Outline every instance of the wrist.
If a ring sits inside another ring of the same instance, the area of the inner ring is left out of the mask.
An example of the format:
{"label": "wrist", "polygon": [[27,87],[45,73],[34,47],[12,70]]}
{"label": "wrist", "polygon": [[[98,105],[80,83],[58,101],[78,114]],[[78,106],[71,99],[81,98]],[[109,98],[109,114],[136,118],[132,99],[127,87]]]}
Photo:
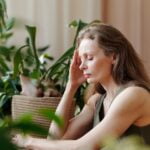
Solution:
{"label": "wrist", "polygon": [[26,147],[27,148],[31,148],[34,144],[34,138],[30,137],[28,137],[26,144],[25,148]]}
{"label": "wrist", "polygon": [[68,81],[67,86],[68,87],[71,89],[77,90],[80,85],[79,85],[76,83],[74,83],[70,81]]}

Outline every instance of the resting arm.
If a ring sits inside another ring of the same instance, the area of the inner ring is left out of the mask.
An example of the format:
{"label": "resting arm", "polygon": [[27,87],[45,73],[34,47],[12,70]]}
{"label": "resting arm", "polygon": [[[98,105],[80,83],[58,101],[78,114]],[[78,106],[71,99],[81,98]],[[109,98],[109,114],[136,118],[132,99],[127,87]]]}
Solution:
{"label": "resting arm", "polygon": [[[68,127],[62,139],[76,139],[81,136],[88,131],[92,122],[94,113],[95,105],[96,100],[98,100],[100,96],[99,94],[96,94],[92,96],[91,97],[88,101],[88,102],[84,107],[81,113],[76,117],[70,120],[69,126]],[[68,150],[84,150],[82,149],[78,149],[78,140],[60,140],[62,141],[53,140],[53,141],[45,139],[40,139],[29,137],[28,137],[25,139],[21,137],[17,137],[15,141],[16,141],[17,144],[22,146],[23,147],[29,148],[37,150],[39,149],[40,150],[66,150],[66,146]],[[88,144],[84,149],[88,150]]]}
{"label": "resting arm", "polygon": [[57,125],[56,123],[52,121],[49,131],[54,137],[58,139],[62,138],[62,136],[63,136],[66,129],[68,125],[69,121],[70,120],[72,116],[70,116],[70,112],[71,108],[73,111],[74,107],[74,103],[73,98],[76,91],[77,87],[72,86],[70,83],[68,83],[66,89],[60,102],[56,110],[56,114],[60,116],[64,121],[64,126],[62,128],[58,126]]}
{"label": "resting arm", "polygon": [[81,147],[85,147],[85,145],[89,145],[92,147],[89,149],[93,150],[94,149],[98,149],[99,145],[101,145],[103,140],[108,137],[111,136],[118,137],[122,135],[127,129],[127,128],[142,116],[142,109],[144,105],[145,99],[146,99],[144,94],[142,94],[146,92],[142,88],[136,87],[130,87],[125,90],[116,97],[109,110],[104,119],[94,128],[84,136],[82,137],[78,140],[80,144],[77,144],[81,146]]}
{"label": "resting arm", "polygon": [[144,94],[145,92],[142,88],[134,87],[130,87],[125,90],[116,97],[109,110],[104,119],[94,128],[82,137],[77,140],[66,140],[56,141],[40,140],[31,138],[30,137],[29,142],[27,147],[30,147],[37,150],[39,149],[42,150],[66,150],[66,148],[69,150],[85,150],[83,149],[90,150],[95,150],[99,149],[100,146],[105,138],[109,136],[113,136],[118,137],[124,133],[130,125],[135,123],[143,114],[144,106],[146,102],[146,100],[149,100],[149,94]]}
{"label": "resting arm", "polygon": [[81,113],[69,121],[69,124],[65,133],[63,137],[61,138],[64,139],[77,139],[79,138],[89,131],[92,127],[93,123],[93,119],[95,108],[95,103],[100,97],[101,96],[97,93],[95,94],[89,98],[88,102],[85,105]]}
{"label": "resting arm", "polygon": [[60,103],[57,108],[56,113],[58,115],[62,117],[65,123],[63,128],[58,127],[56,123],[52,122],[51,126],[50,127],[50,133],[54,135],[56,139],[76,139],[80,137],[87,132],[91,128],[94,112],[95,106],[95,102],[98,98],[99,100],[100,95],[97,93],[90,97],[90,98],[80,114],[73,118],[70,115],[70,110],[73,109],[73,98],[74,94],[76,91],[76,87],[71,86],[69,83],[68,83],[64,94]]}

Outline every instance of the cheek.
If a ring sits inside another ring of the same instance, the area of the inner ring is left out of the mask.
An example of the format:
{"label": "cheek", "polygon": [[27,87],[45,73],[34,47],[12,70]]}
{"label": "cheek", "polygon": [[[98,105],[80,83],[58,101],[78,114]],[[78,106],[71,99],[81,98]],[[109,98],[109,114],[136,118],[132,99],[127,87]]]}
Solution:
{"label": "cheek", "polygon": [[105,74],[106,72],[106,74],[111,72],[112,64],[111,65],[110,61],[108,61],[104,59],[96,63],[95,64],[96,72],[100,71],[104,73]]}

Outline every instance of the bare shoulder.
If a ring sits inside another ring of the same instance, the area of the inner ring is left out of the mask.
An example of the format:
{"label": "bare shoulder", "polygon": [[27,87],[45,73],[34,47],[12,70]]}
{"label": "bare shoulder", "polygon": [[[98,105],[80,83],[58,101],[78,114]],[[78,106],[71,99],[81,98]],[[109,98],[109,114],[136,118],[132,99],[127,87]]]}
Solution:
{"label": "bare shoulder", "polygon": [[135,102],[135,100],[137,104],[140,103],[145,102],[143,101],[150,99],[150,92],[147,91],[149,90],[144,89],[146,88],[135,86],[131,86],[127,88],[120,93],[116,98],[117,99],[119,99],[123,101],[129,102],[132,103],[130,102]]}
{"label": "bare shoulder", "polygon": [[113,104],[112,102],[112,107],[110,109],[111,112],[117,110],[117,112],[118,112],[125,114],[129,114],[126,112],[130,112],[131,115],[134,112],[136,112],[136,114],[142,115],[145,105],[148,105],[150,108],[150,94],[147,90],[142,87],[134,86],[130,86],[125,89],[115,98]]}
{"label": "bare shoulder", "polygon": [[[102,121],[86,135],[82,138],[88,138],[92,140],[90,141],[95,141],[104,137],[110,136],[111,135],[120,136],[133,124],[140,125],[138,126],[143,126],[149,124],[150,124],[150,112],[149,110],[150,106],[150,93],[145,89],[141,87],[135,86],[129,86],[121,92],[116,97],[113,101],[106,114]],[[147,109],[149,112],[149,113],[147,112],[145,112],[145,106],[147,106]]]}
{"label": "bare shoulder", "polygon": [[126,88],[124,91],[130,95],[135,96],[145,96],[143,97],[148,96],[150,95],[150,92],[144,88],[142,87],[136,86],[133,86]]}

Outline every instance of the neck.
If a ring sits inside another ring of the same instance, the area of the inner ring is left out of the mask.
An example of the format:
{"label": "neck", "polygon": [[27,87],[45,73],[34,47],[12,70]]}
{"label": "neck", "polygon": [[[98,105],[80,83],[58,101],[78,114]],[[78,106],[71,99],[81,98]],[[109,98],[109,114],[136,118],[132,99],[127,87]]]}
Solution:
{"label": "neck", "polygon": [[107,96],[106,94],[106,96],[108,99],[112,99],[116,94],[116,93],[120,87],[122,85],[117,84],[111,76],[110,78],[105,81],[106,82],[101,83],[101,84],[106,91]]}

